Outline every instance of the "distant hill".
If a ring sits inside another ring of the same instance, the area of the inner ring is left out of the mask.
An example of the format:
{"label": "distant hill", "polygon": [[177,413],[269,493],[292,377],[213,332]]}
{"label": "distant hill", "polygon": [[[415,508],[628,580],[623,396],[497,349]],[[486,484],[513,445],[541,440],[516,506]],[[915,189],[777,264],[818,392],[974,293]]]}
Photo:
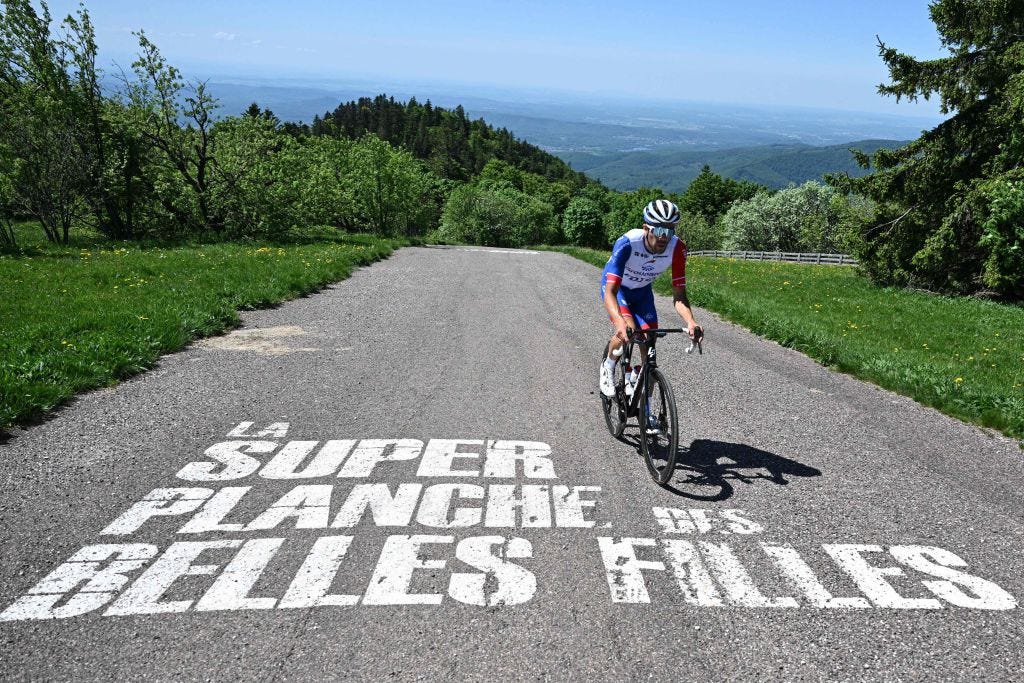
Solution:
{"label": "distant hill", "polygon": [[549,181],[566,181],[572,187],[579,188],[593,182],[581,172],[571,169],[562,159],[516,137],[506,128],[496,129],[482,119],[470,120],[461,104],[451,110],[433,106],[429,99],[422,105],[414,98],[402,103],[383,93],[373,98],[364,97],[340,104],[320,117],[315,115],[311,125],[285,122],[284,129],[296,134],[338,137],[357,139],[370,132],[395,146],[403,148],[424,161],[440,177],[455,180],[469,180],[480,173],[491,159],[499,160],[523,171],[541,176]]}
{"label": "distant hill", "polygon": [[575,168],[617,190],[628,191],[643,186],[658,187],[671,192],[681,192],[698,174],[705,163],[718,174],[738,180],[747,180],[778,189],[812,180],[820,180],[823,174],[846,172],[855,177],[867,173],[856,165],[850,150],[857,149],[870,153],[882,148],[892,149],[905,145],[905,141],[883,140],[860,140],[837,145],[817,146],[802,144],[781,144],[708,151],[674,150],[642,151],[601,154],[566,152],[557,155]]}

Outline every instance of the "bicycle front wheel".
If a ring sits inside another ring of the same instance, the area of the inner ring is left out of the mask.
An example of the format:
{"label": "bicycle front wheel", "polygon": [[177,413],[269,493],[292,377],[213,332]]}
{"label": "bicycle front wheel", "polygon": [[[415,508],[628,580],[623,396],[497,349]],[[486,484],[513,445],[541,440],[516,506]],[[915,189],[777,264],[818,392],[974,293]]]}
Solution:
{"label": "bicycle front wheel", "polygon": [[644,389],[646,394],[638,415],[642,453],[651,476],[660,485],[667,484],[674,472],[678,451],[678,433],[677,410],[673,392],[667,379],[660,370],[655,368],[651,370]]}
{"label": "bicycle front wheel", "polygon": [[[601,394],[602,407],[607,427],[612,436],[620,440],[627,420],[622,400],[623,372],[621,363],[615,363],[614,382],[616,389],[616,395],[612,397],[607,397]],[[608,345],[606,345],[602,357],[602,363],[608,356]]]}

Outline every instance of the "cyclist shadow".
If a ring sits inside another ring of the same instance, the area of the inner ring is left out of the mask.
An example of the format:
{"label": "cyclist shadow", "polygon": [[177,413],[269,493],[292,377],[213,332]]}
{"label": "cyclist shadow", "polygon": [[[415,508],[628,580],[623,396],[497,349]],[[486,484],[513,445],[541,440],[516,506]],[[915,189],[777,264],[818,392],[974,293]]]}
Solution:
{"label": "cyclist shadow", "polygon": [[[680,446],[673,478],[664,488],[682,497],[700,501],[713,502],[725,500],[734,494],[734,481],[749,484],[761,479],[779,485],[788,485],[792,477],[816,477],[823,473],[818,469],[778,455],[743,444],[697,439],[692,442],[688,448]],[[639,452],[639,439],[635,438],[635,444]],[[631,434],[627,441],[634,441]]]}

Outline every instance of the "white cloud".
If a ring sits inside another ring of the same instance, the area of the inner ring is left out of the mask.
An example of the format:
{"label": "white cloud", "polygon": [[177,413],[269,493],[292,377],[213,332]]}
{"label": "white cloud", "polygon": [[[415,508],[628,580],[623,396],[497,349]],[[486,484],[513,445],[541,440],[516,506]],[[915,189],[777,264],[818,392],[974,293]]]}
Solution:
{"label": "white cloud", "polygon": [[260,46],[263,42],[263,40],[261,39],[258,39],[250,41],[244,43],[245,45],[250,46],[256,47]]}
{"label": "white cloud", "polygon": [[315,53],[318,51],[314,49],[299,47],[300,48],[296,48],[296,52],[305,53]]}
{"label": "white cloud", "polygon": [[219,31],[212,36],[217,40],[232,41],[236,38],[236,34],[232,33],[228,33],[223,31]]}

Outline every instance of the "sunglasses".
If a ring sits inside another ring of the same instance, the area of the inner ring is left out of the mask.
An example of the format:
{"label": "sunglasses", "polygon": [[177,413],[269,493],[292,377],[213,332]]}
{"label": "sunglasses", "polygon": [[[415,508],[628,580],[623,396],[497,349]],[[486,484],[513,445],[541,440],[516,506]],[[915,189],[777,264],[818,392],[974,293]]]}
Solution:
{"label": "sunglasses", "polygon": [[648,224],[648,226],[655,237],[669,237],[675,234],[675,226],[652,225]]}

